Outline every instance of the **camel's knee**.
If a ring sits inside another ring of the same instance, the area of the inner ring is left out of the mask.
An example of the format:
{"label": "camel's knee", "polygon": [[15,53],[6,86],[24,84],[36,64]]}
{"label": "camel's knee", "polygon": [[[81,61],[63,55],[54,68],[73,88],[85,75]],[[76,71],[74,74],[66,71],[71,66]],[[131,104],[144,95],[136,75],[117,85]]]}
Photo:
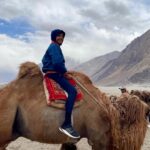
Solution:
{"label": "camel's knee", "polygon": [[71,143],[66,143],[62,144],[62,145],[60,150],[77,150],[77,148],[75,144]]}

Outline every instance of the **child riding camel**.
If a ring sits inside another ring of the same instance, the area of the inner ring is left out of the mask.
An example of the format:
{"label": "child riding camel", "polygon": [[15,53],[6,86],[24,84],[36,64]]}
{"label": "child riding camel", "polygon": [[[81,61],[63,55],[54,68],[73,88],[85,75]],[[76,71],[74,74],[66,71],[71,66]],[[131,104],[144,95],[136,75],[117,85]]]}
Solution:
{"label": "child riding camel", "polygon": [[65,118],[64,122],[59,129],[62,132],[72,138],[80,138],[80,136],[75,130],[72,125],[71,118],[73,108],[75,101],[75,97],[76,99],[77,92],[74,86],[72,86],[66,78],[70,78],[69,73],[66,68],[65,64],[65,60],[61,49],[60,47],[62,44],[65,36],[65,32],[62,30],[58,29],[51,31],[51,39],[52,41],[43,57],[42,62],[43,65],[42,70],[44,73],[48,73],[47,76],[52,79],[56,81],[68,94],[68,97],[65,106]]}

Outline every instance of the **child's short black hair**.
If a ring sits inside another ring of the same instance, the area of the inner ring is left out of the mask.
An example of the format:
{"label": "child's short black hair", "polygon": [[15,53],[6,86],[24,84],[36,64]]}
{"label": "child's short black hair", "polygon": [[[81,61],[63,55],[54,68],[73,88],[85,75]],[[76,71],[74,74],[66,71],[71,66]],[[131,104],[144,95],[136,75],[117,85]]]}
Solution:
{"label": "child's short black hair", "polygon": [[51,40],[56,42],[56,36],[61,35],[59,34],[63,34],[64,38],[65,36],[65,32],[64,31],[59,29],[56,29],[52,31],[51,34]]}

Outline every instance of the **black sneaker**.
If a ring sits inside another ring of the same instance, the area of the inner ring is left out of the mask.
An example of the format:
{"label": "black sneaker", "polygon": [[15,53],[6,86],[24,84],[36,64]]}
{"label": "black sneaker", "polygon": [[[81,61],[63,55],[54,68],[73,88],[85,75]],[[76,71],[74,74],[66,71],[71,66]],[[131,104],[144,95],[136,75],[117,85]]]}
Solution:
{"label": "black sneaker", "polygon": [[71,125],[69,126],[63,126],[59,127],[59,130],[63,133],[72,138],[76,139],[80,138],[80,136],[74,129]]}

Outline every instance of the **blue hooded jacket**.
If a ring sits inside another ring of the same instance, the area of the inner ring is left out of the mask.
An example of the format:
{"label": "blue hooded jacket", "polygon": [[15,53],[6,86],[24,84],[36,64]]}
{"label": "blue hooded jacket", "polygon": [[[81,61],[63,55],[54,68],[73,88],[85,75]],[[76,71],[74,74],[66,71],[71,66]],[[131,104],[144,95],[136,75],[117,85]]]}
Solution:
{"label": "blue hooded jacket", "polygon": [[56,43],[56,36],[61,35],[59,34],[63,34],[65,38],[65,32],[59,29],[58,29],[51,31],[51,40],[53,41],[49,46],[44,56],[43,55],[42,63],[43,65],[42,70],[45,74],[48,71],[55,71],[59,73],[64,74],[64,73],[68,71],[67,70],[65,66],[65,60],[61,49],[59,44]]}

